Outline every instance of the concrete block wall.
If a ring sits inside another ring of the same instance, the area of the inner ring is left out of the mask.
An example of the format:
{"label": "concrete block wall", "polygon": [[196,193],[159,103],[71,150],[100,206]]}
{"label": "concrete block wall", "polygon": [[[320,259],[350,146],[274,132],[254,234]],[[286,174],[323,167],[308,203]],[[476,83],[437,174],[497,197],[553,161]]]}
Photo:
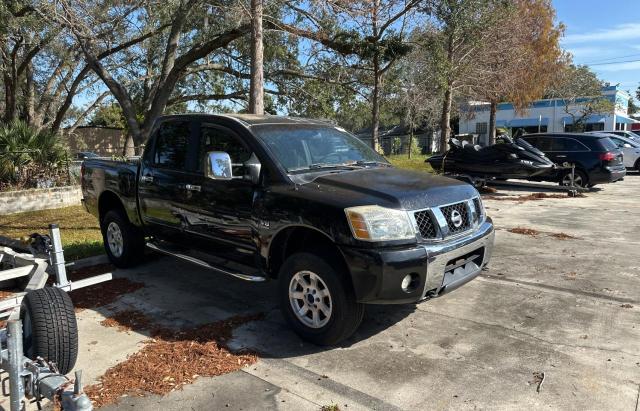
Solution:
{"label": "concrete block wall", "polygon": [[46,209],[51,209],[77,205],[81,203],[82,194],[80,186],[66,186],[53,188],[22,190],[16,191],[0,192],[0,215],[12,214],[29,211],[34,211]]}

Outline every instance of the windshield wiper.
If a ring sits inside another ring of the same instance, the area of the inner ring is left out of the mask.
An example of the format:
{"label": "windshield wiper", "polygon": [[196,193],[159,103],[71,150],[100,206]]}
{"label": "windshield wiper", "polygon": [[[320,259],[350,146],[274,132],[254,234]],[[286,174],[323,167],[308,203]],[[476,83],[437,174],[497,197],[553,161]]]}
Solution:
{"label": "windshield wiper", "polygon": [[358,164],[354,163],[314,163],[310,165],[307,168],[312,169],[335,168],[339,168],[356,169],[361,168],[363,167]]}
{"label": "windshield wiper", "polygon": [[390,164],[386,162],[379,161],[373,160],[358,160],[353,163],[349,163],[359,166],[363,167],[368,166],[372,166],[372,165],[376,166],[380,165],[381,166],[390,166]]}
{"label": "windshield wiper", "polygon": [[307,170],[332,169],[342,169],[349,170],[360,169],[364,167],[354,163],[313,163],[308,166],[295,168],[288,171],[293,172],[297,172]]}

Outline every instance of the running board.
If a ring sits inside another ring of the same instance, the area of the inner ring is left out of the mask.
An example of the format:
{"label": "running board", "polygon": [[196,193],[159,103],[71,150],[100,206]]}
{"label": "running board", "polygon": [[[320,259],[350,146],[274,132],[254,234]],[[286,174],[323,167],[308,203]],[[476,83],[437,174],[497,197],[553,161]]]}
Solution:
{"label": "running board", "polygon": [[265,277],[249,275],[230,271],[213,265],[207,262],[197,258],[184,254],[163,248],[151,242],[147,242],[146,246],[155,251],[176,257],[189,262],[223,274],[229,275],[246,281],[259,282],[265,281]]}

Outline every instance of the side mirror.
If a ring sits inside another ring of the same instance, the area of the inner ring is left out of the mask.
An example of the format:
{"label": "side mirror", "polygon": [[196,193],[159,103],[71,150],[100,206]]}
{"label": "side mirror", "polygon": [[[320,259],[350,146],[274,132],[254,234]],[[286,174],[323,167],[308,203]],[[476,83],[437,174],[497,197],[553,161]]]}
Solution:
{"label": "side mirror", "polygon": [[628,143],[626,143],[622,146],[625,148],[632,148],[632,146]]}
{"label": "side mirror", "polygon": [[254,152],[251,156],[243,165],[245,169],[245,179],[250,181],[254,184],[258,184],[261,170],[261,164]]}
{"label": "side mirror", "polygon": [[217,152],[208,152],[206,158],[205,177],[215,180],[230,180],[233,178],[232,171],[232,163],[229,154],[225,152]]}

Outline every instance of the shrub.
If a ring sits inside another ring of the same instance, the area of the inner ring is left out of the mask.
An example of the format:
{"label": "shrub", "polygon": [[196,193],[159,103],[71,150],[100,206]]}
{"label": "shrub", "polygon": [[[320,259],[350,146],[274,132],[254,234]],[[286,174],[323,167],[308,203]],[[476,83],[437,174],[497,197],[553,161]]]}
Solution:
{"label": "shrub", "polygon": [[68,162],[68,152],[56,134],[46,131],[38,131],[19,119],[10,123],[0,125],[0,190],[11,188],[18,189],[40,187],[49,187],[57,185],[65,181]]}

